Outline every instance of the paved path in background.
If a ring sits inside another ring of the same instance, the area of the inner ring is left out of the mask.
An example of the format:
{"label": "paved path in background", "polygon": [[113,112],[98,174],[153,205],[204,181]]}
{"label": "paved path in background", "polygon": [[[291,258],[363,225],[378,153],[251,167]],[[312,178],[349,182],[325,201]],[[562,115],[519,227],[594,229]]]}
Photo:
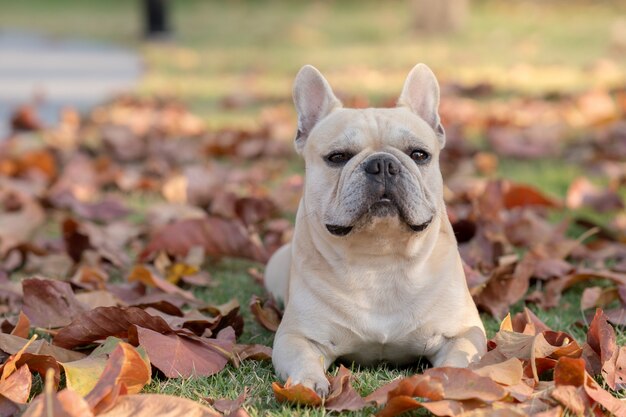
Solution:
{"label": "paved path in background", "polygon": [[41,120],[46,124],[53,124],[58,118],[59,111],[62,107],[70,105],[84,111],[117,93],[125,91],[135,86],[143,71],[141,59],[132,51],[104,44],[79,40],[56,39],[26,33],[6,32],[0,31],[0,141],[9,131],[9,119],[14,108],[20,104],[33,103],[35,96],[41,99],[37,109]]}

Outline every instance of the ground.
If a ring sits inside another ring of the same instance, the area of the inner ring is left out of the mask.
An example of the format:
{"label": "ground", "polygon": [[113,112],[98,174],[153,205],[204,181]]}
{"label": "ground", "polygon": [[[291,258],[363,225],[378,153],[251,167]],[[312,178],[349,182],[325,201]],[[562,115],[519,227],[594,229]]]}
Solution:
{"label": "ground", "polygon": [[[428,38],[412,32],[408,2],[299,2],[257,1],[218,2],[192,1],[172,2],[175,29],[174,42],[164,45],[146,45],[138,42],[140,30],[139,2],[115,1],[0,1],[0,27],[33,30],[60,36],[86,37],[128,45],[138,50],[146,60],[146,74],[138,89],[141,94],[175,95],[188,104],[212,127],[231,126],[255,126],[268,105],[289,105],[289,91],[292,78],[301,65],[310,63],[322,69],[341,94],[362,97],[376,105],[397,94],[408,70],[417,62],[427,62],[442,80],[456,80],[467,84],[488,79],[502,95],[535,95],[553,92],[568,92],[612,85],[624,77],[626,54],[616,51],[611,39],[618,14],[626,12],[626,4],[622,2],[555,2],[548,5],[536,2],[505,3],[492,1],[475,1],[466,31],[438,38]],[[250,389],[248,407],[250,415],[313,416],[325,415],[324,410],[296,409],[276,403],[270,383],[276,380],[270,363],[246,362],[238,369],[230,367],[213,377],[187,380],[155,380],[145,390],[184,396],[193,399],[235,397],[246,387]],[[520,161],[502,159],[497,175],[534,184],[555,196],[563,197],[571,178],[585,171],[580,167],[556,160]],[[221,285],[197,296],[219,303],[236,297],[245,307],[252,294],[262,294],[263,290],[252,283],[246,271],[250,264],[237,261],[224,261],[210,270]],[[584,317],[579,308],[580,287],[567,292],[559,308],[550,311],[532,310],[554,330],[565,330],[582,340],[585,332],[573,324]],[[366,393],[407,371],[382,368],[354,369],[358,391]],[[272,335],[261,328],[244,307],[245,324],[244,343],[271,343]],[[489,335],[493,335],[500,323],[483,314]],[[599,77],[590,76],[589,69],[604,68]],[[619,344],[626,342],[626,333],[619,331]],[[294,161],[295,170],[302,170],[301,162]],[[224,105],[225,97],[235,104]],[[518,304],[512,311],[520,311],[523,306]]]}

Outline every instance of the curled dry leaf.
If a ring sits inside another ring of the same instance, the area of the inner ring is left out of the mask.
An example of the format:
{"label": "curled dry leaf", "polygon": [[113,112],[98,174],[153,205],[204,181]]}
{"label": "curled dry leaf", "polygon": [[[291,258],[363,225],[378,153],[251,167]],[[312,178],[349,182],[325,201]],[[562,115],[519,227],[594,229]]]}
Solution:
{"label": "curled dry leaf", "polygon": [[238,367],[242,361],[246,360],[263,361],[270,361],[272,357],[272,348],[262,345],[256,344],[252,344],[246,345],[236,344],[233,349],[233,354],[231,360],[234,366]]}
{"label": "curled dry leaf", "polygon": [[341,365],[336,375],[328,377],[330,384],[330,390],[329,394],[324,400],[312,390],[300,384],[292,385],[290,379],[282,386],[275,381],[272,386],[276,399],[280,402],[288,402],[294,404],[313,406],[323,405],[323,407],[330,411],[353,411],[362,409],[369,403],[355,391],[351,384],[352,376],[349,370]]}
{"label": "curled dry leaf", "polygon": [[269,331],[276,332],[281,321],[282,317],[282,313],[279,309],[275,301],[271,298],[263,302],[257,295],[253,295],[249,303],[250,309],[256,320],[259,324]]}
{"label": "curled dry leaf", "polygon": [[279,383],[275,382],[272,383],[272,388],[276,399],[280,402],[287,402],[295,404],[311,406],[318,406],[322,404],[322,399],[316,392],[311,389],[300,384],[292,385],[290,380],[287,380],[284,385],[280,385]]}
{"label": "curled dry leaf", "polygon": [[117,396],[122,392],[132,394],[139,393],[145,385],[149,383],[151,378],[151,371],[150,362],[143,358],[138,351],[129,344],[120,342],[115,348],[108,359],[101,376],[94,387],[87,395],[85,399],[92,409],[97,413],[105,411],[114,403]]}
{"label": "curled dry leaf", "polygon": [[234,400],[224,399],[218,399],[216,400],[208,398],[205,400],[217,410],[222,413],[229,414],[233,412],[241,407],[245,401],[248,390],[247,386],[242,393]]}
{"label": "curled dry leaf", "polygon": [[587,335],[587,345],[591,348],[585,350],[587,359],[589,364],[588,369],[593,376],[599,371],[592,365],[598,363],[601,367],[600,372],[608,385],[613,389],[626,385],[626,370],[617,365],[620,351],[617,345],[615,332],[612,326],[608,323],[608,319],[601,309],[597,309],[595,316],[590,325]]}
{"label": "curled dry leaf", "polygon": [[340,412],[343,411],[353,411],[362,409],[367,403],[354,389],[351,383],[352,376],[349,370],[342,365],[341,364],[336,376],[330,378],[330,393],[324,402],[324,406],[327,410]]}

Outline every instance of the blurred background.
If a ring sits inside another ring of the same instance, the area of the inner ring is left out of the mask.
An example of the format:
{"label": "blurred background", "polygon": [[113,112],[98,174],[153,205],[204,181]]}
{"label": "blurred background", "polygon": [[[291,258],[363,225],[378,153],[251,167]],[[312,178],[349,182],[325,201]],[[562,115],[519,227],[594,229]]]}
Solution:
{"label": "blurred background", "polygon": [[[351,105],[380,105],[394,99],[408,70],[419,61],[430,65],[444,84],[469,87],[484,84],[482,91],[497,95],[536,95],[580,91],[592,88],[609,88],[623,85],[626,56],[626,2],[617,0],[583,1],[398,0],[390,1],[270,1],[118,0],[104,1],[84,0],[27,0],[19,2],[0,0],[0,96],[3,102],[62,95],[72,99],[98,91],[113,93],[129,88],[144,95],[165,95],[182,99],[212,127],[255,125],[266,107],[288,102],[292,80],[299,67],[307,63],[317,66]],[[152,42],[146,42],[147,3],[163,7],[163,17],[157,12],[154,30],[167,32],[150,36]],[[78,88],[62,78],[72,78]],[[92,75],[91,85],[84,81]]]}

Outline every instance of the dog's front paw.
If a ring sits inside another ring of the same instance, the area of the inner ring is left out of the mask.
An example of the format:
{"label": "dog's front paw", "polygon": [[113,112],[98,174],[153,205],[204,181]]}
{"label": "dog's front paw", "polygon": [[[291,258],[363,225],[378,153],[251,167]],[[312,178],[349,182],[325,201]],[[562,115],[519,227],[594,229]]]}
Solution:
{"label": "dog's front paw", "polygon": [[324,397],[328,396],[330,388],[330,384],[327,378],[323,374],[319,375],[310,374],[297,378],[292,378],[291,380],[293,385],[301,384],[306,387],[311,389],[317,393],[320,397]]}

